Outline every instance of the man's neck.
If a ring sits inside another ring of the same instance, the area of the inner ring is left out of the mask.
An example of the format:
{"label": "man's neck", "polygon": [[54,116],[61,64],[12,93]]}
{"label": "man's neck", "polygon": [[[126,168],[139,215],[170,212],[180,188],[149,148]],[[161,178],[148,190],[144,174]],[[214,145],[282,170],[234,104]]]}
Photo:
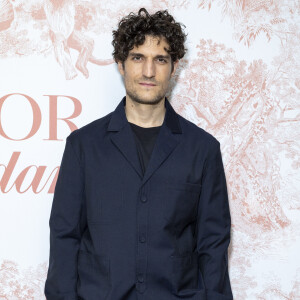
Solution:
{"label": "man's neck", "polygon": [[127,121],[135,124],[142,127],[152,127],[161,126],[163,122],[166,111],[165,106],[165,98],[159,103],[155,105],[141,104],[137,103],[126,97],[126,105],[124,106],[125,112],[127,119]]}

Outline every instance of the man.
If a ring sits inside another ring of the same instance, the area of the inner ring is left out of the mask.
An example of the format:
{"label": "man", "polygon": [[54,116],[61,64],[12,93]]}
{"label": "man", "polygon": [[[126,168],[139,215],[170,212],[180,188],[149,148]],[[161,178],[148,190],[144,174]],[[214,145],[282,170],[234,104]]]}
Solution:
{"label": "man", "polygon": [[114,57],[125,83],[126,95],[113,112],[74,131],[68,136],[55,189],[50,221],[50,262],[45,288],[45,294],[48,300],[71,300],[75,299],[96,300],[173,300],[177,299],[196,300],[233,300],[228,271],[228,251],[231,223],[226,184],[219,142],[210,134],[177,114],[165,96],[171,77],[175,74],[179,59],[185,55],[184,41],[186,36],[181,27],[167,11],[159,11],[151,16],[145,9],[140,9],[137,15],[133,13],[122,19],[117,30],[113,32]]}

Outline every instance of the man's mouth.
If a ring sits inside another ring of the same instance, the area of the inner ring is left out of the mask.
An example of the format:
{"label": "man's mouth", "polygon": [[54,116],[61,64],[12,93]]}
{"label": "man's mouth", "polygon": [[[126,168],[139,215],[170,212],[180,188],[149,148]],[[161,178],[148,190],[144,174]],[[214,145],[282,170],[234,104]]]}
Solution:
{"label": "man's mouth", "polygon": [[157,86],[153,83],[150,83],[142,82],[138,84],[141,84],[139,85],[148,86]]}

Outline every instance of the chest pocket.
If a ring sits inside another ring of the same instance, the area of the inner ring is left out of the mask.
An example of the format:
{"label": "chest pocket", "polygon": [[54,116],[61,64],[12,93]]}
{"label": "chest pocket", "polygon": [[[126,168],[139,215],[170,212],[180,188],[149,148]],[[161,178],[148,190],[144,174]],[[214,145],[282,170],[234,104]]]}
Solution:
{"label": "chest pocket", "polygon": [[163,215],[166,220],[171,223],[185,223],[189,221],[195,220],[197,216],[197,205],[201,190],[201,184],[190,183],[184,182],[176,182],[172,183],[168,182],[165,187],[163,198]]}

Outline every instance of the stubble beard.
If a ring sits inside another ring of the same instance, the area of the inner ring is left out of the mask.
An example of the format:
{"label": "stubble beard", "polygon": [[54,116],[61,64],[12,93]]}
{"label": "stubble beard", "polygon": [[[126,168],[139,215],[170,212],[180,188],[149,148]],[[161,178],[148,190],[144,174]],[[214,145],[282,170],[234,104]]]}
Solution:
{"label": "stubble beard", "polygon": [[158,94],[153,98],[149,100],[146,100],[141,97],[138,96],[137,93],[127,90],[126,92],[127,94],[130,98],[133,101],[140,104],[153,105],[155,105],[159,103],[164,99],[165,95],[163,92]]}
{"label": "stubble beard", "polygon": [[[139,95],[138,91],[130,84],[126,87],[126,82],[125,84],[126,92],[127,94],[131,99],[133,101],[140,104],[152,105],[156,105],[162,101],[165,97],[167,91],[167,87],[163,86],[161,88],[157,93],[157,94],[152,96],[154,97],[152,98],[143,97],[143,95]],[[143,80],[146,82],[157,84],[157,82],[149,82],[149,80]]]}

